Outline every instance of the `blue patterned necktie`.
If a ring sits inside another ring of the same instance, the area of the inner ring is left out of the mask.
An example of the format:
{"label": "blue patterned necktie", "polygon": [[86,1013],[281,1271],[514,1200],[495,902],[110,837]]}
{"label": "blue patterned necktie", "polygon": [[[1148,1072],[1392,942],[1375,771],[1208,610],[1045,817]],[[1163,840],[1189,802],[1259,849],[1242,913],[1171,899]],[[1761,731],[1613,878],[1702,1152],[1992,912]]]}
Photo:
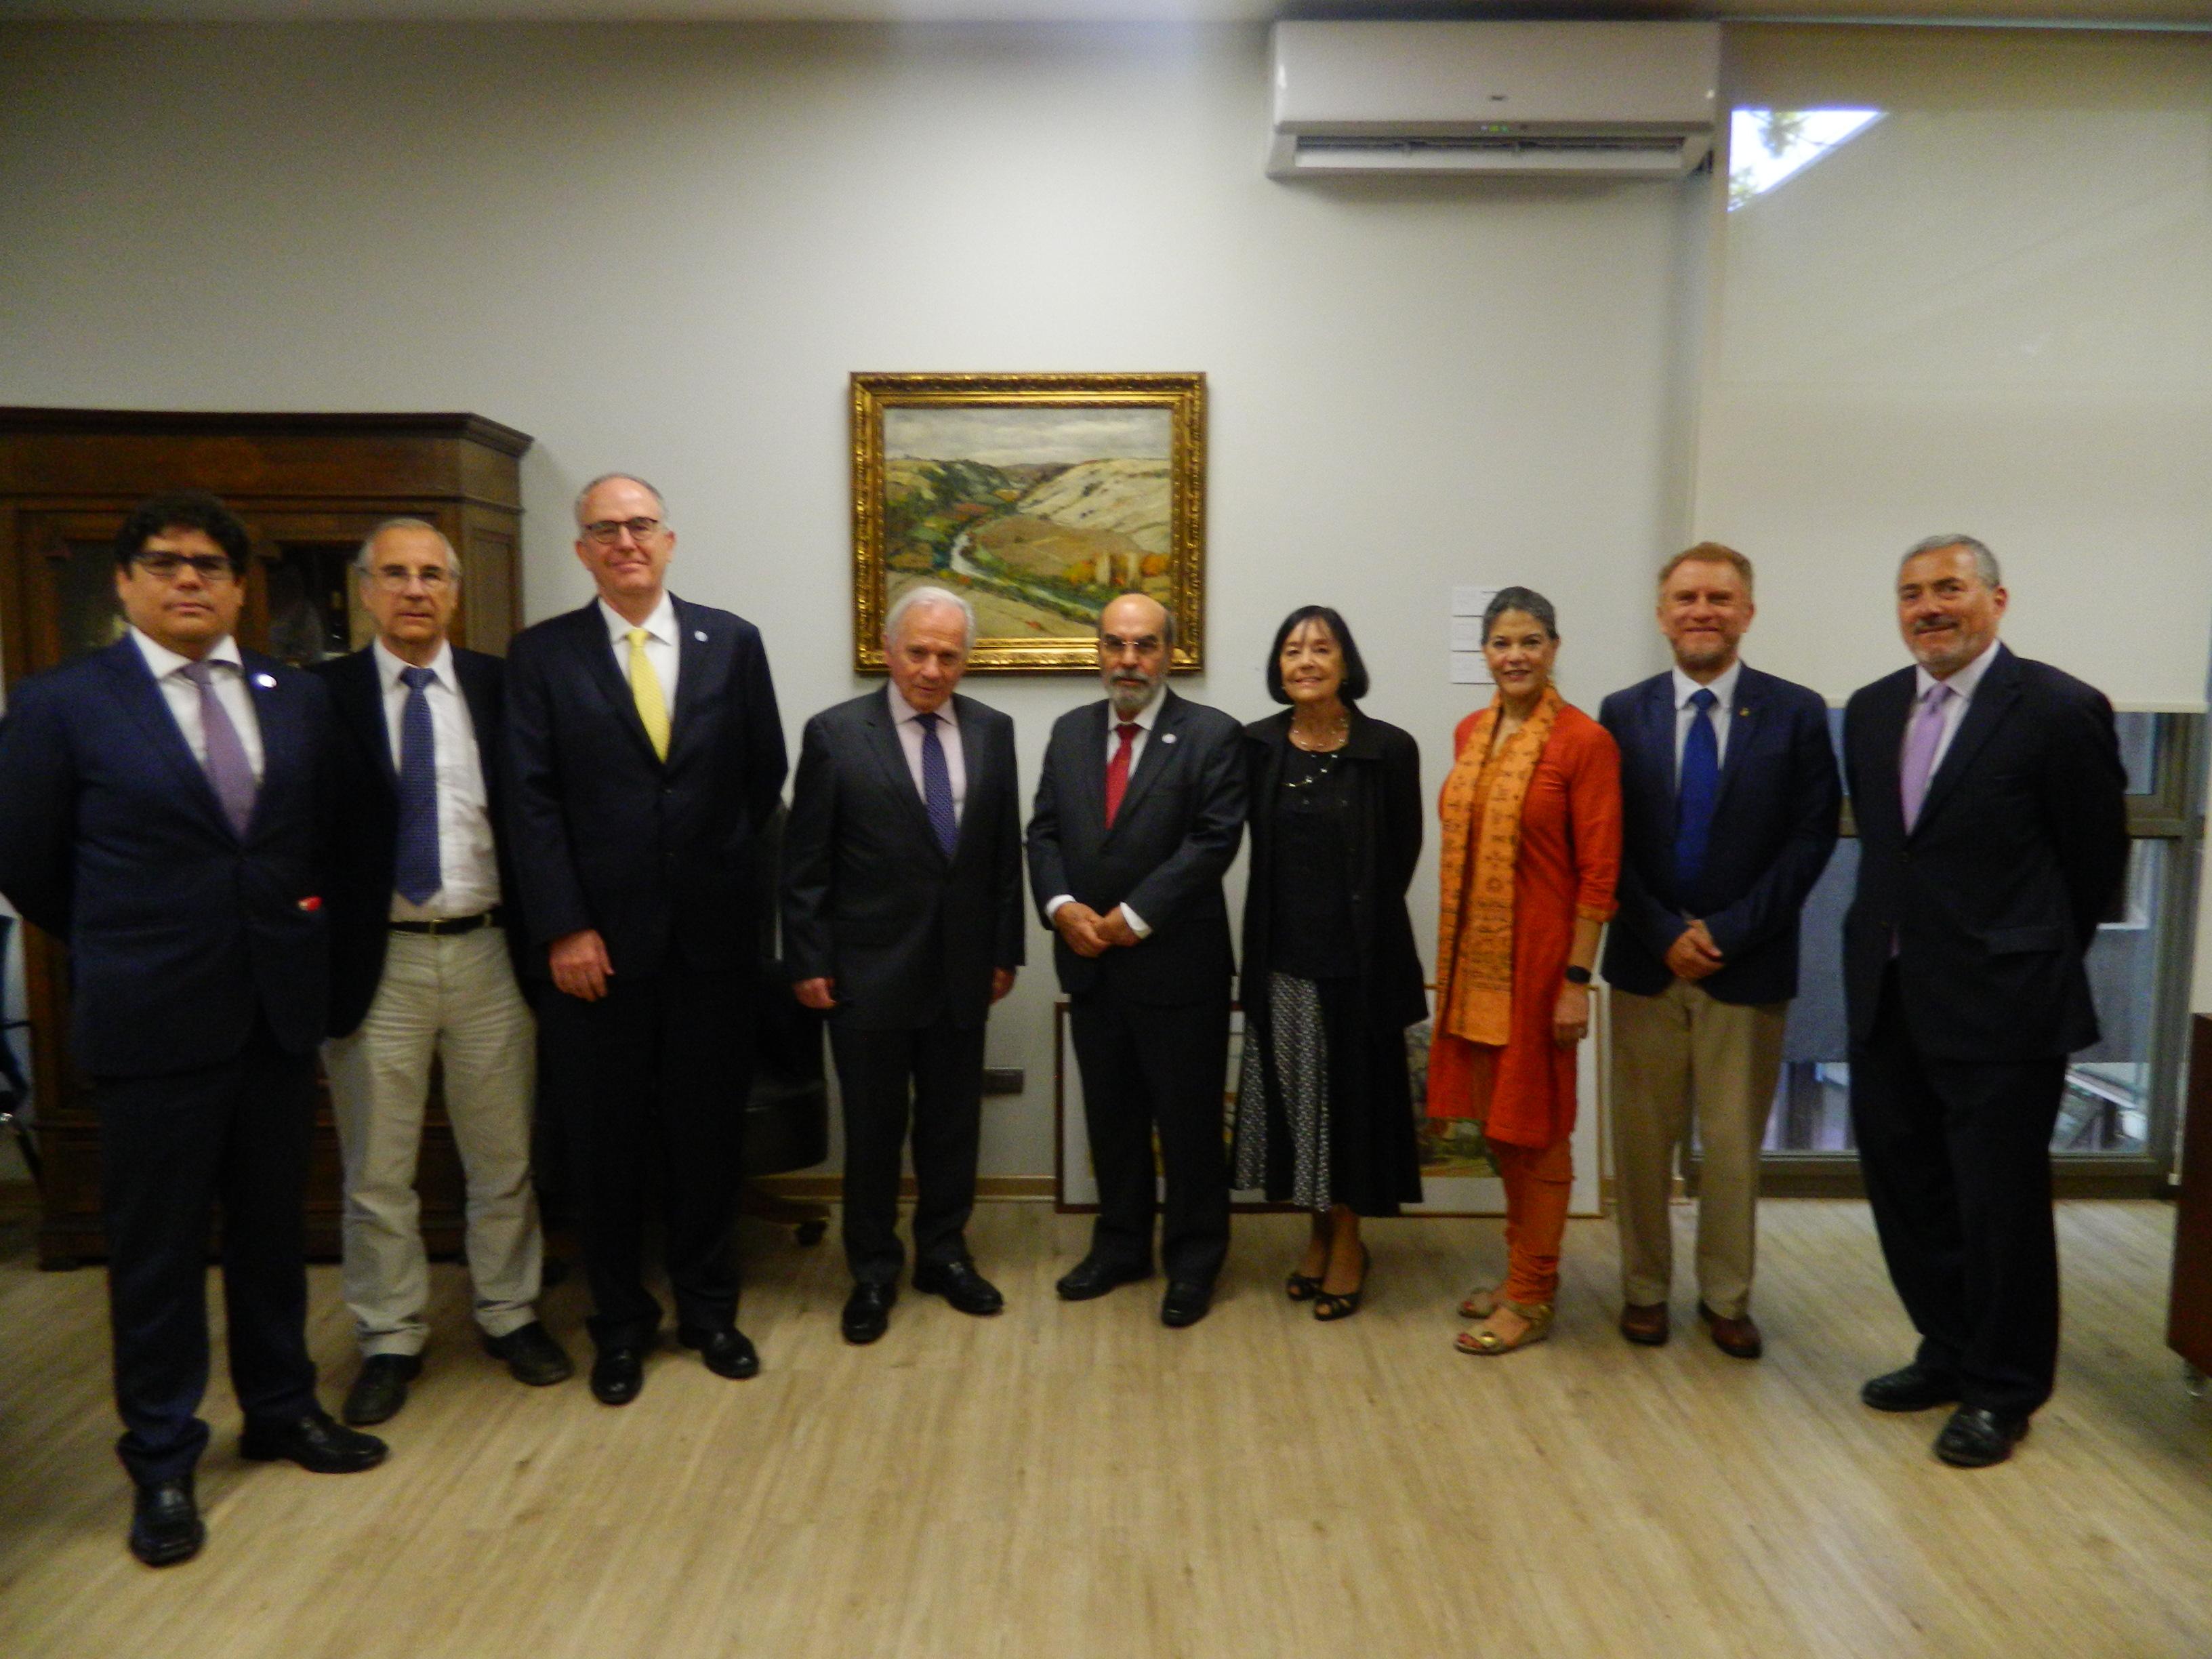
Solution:
{"label": "blue patterned necktie", "polygon": [[915,717],[922,730],[921,763],[925,811],[945,854],[950,859],[956,851],[958,832],[954,811],[949,767],[937,728],[940,717],[933,712],[922,712]]}
{"label": "blue patterned necktie", "polygon": [[431,713],[424,689],[436,678],[429,668],[403,667],[398,677],[408,690],[401,712],[399,755],[397,770],[398,829],[394,886],[401,896],[416,905],[427,902],[442,886],[439,836],[435,747]]}
{"label": "blue patterned necktie", "polygon": [[1719,761],[1712,711],[1717,700],[1710,688],[1699,688],[1689,699],[1693,713],[1684,742],[1678,782],[1675,848],[1676,897],[1680,905],[1691,908],[1706,856],[1717,792]]}
{"label": "blue patterned necktie", "polygon": [[240,734],[215,690],[212,662],[201,659],[179,671],[198,688],[205,752],[204,769],[230,823],[241,838],[248,832],[258,794],[258,783]]}

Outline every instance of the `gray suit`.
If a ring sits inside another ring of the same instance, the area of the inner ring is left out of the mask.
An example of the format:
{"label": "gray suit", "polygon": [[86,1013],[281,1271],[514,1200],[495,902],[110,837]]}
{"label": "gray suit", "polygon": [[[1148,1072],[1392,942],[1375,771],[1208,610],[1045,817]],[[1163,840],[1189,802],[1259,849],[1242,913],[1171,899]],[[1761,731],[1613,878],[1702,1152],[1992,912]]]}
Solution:
{"label": "gray suit", "polygon": [[890,1283],[903,1262],[895,1228],[902,1146],[906,1139],[911,1087],[916,1182],[915,1254],[925,1265],[964,1259],[979,1143],[983,1039],[994,971],[1024,962],[1020,834],[1012,720],[963,695],[951,699],[967,782],[954,852],[948,858],[931,827],[884,690],[872,691],[813,715],[805,726],[784,846],[784,957],[792,979],[833,978],[837,1005],[830,1022],[846,1122],[844,1240],[856,1280]]}

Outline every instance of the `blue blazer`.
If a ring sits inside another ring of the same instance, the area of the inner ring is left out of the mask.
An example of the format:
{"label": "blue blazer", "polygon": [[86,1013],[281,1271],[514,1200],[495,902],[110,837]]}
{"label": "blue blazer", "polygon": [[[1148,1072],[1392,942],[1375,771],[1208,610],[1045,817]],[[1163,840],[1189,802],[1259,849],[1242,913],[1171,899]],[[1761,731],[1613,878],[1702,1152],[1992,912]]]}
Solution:
{"label": "blue blazer", "polygon": [[616,659],[598,601],[527,628],[510,643],[507,659],[506,839],[517,881],[508,909],[520,908],[532,977],[550,980],[547,945],[584,927],[600,933],[615,972],[637,980],[667,971],[754,973],[762,957],[756,840],[779,804],[788,760],[769,669],[759,632],[741,617],[674,599],[680,660],[667,759],[656,757]]}
{"label": "blue blazer", "polygon": [[324,1036],[328,969],[325,894],[333,804],[326,775],[331,713],[323,686],[313,678],[253,651],[241,651],[264,750],[264,775],[246,835],[234,832],[134,641],[129,637],[18,684],[0,735],[0,889],[32,922],[65,941],[70,950],[73,1054],[92,1077],[151,1075],[214,1065],[238,1054],[262,1018],[287,1052],[310,1052]]}
{"label": "blue blazer", "polygon": [[1609,931],[1602,965],[1607,981],[1636,994],[1657,995],[1674,981],[1663,958],[1692,915],[1703,919],[1727,963],[1701,983],[1717,1000],[1754,1006],[1785,1000],[1796,994],[1802,906],[1831,858],[1838,834],[1841,787],[1824,702],[1818,693],[1745,665],[1737,678],[1709,849],[1697,892],[1680,892],[1675,880],[1675,708],[1671,671],[1613,694],[1601,705],[1600,721],[1614,738],[1621,755],[1624,839],[1616,920]]}

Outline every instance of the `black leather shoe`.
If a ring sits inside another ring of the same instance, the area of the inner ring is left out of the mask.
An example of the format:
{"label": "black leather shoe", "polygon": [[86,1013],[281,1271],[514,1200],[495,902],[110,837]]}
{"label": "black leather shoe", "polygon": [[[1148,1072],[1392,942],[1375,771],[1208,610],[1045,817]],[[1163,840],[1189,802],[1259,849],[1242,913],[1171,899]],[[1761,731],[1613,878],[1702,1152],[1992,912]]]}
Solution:
{"label": "black leather shoe", "polygon": [[841,1321],[842,1333],[846,1342],[859,1345],[872,1343],[885,1334],[890,1312],[897,1297],[897,1285],[887,1282],[856,1283],[844,1306]]}
{"label": "black leather shoe", "polygon": [[409,1383],[421,1373],[422,1363],[418,1355],[379,1354],[366,1357],[360,1372],[343,1400],[340,1414],[346,1424],[360,1426],[381,1423],[395,1416],[406,1401]]}
{"label": "black leather shoe", "polygon": [[191,1476],[140,1486],[136,1492],[128,1544],[133,1556],[149,1567],[160,1567],[183,1562],[196,1554],[204,1543],[205,1531],[198,1514]]}
{"label": "black leather shoe", "polygon": [[1861,1388],[1862,1402],[1875,1410],[1893,1413],[1912,1413],[1959,1401],[1959,1386],[1954,1377],[1928,1370],[1917,1362],[1870,1380]]}
{"label": "black leather shoe", "polygon": [[678,1330],[678,1340],[682,1346],[699,1351],[707,1367],[719,1376],[735,1380],[744,1380],[756,1376],[760,1369],[759,1358],[752,1342],[733,1327],[708,1330]]}
{"label": "black leather shoe", "polygon": [[568,1353],[539,1322],[534,1321],[500,1337],[484,1337],[484,1346],[488,1352],[505,1362],[515,1380],[533,1387],[550,1386],[565,1381],[573,1375],[573,1367]]}
{"label": "black leather shoe", "polygon": [[1210,1309],[1212,1290],[1212,1285],[1194,1281],[1176,1280],[1170,1283],[1162,1304],[1161,1319],[1164,1325],[1172,1328],[1182,1328],[1194,1325],[1206,1316]]}
{"label": "black leather shoe", "polygon": [[959,1312],[984,1317],[1002,1312],[1005,1304],[1002,1294],[977,1272],[971,1261],[963,1258],[942,1263],[918,1265],[913,1272],[913,1283],[916,1291],[941,1296]]}
{"label": "black leather shoe", "polygon": [[623,1406],[635,1400],[642,1389],[643,1351],[635,1346],[611,1346],[599,1350],[590,1374],[589,1386],[596,1400],[607,1406]]}
{"label": "black leather shoe", "polygon": [[1060,1297],[1072,1302],[1091,1299],[1104,1295],[1122,1284],[1137,1282],[1151,1276],[1151,1267],[1139,1264],[1117,1265],[1093,1255],[1085,1256],[1076,1267],[1057,1281],[1055,1288]]}
{"label": "black leather shoe", "polygon": [[290,1461],[312,1472],[327,1474],[355,1473],[372,1468],[385,1461],[388,1449],[383,1440],[343,1427],[319,1408],[286,1422],[248,1423],[240,1440],[240,1455],[251,1461]]}
{"label": "black leather shoe", "polygon": [[1933,1444],[1934,1455],[1950,1466],[1970,1468],[1989,1467],[2008,1460],[2014,1447],[2029,1431],[2028,1417],[2009,1416],[1984,1408],[1961,1406],[1955,1411]]}

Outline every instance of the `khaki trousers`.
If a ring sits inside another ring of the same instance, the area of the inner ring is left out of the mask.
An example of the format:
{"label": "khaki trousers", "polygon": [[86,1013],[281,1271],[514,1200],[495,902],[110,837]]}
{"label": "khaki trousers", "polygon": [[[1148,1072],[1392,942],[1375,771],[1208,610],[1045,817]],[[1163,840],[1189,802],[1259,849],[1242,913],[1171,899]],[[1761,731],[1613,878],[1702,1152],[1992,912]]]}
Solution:
{"label": "khaki trousers", "polygon": [[343,1161],[343,1288],[364,1354],[419,1354],[427,1339],[428,1274],[415,1182],[432,1057],[441,1061],[445,1103],[465,1174],[465,1244],[477,1323],[488,1336],[502,1336],[533,1321],[542,1267],[542,1235],[529,1173],[536,1066],[533,1018],[517,987],[503,931],[492,926],[451,937],[391,933],[381,981],[364,1023],[353,1035],[325,1044],[324,1056]]}
{"label": "khaki trousers", "polygon": [[1656,998],[1611,989],[1612,1066],[1617,1212],[1624,1297],[1632,1305],[1663,1304],[1669,1297],[1673,1253],[1669,1199],[1677,1147],[1687,1138],[1694,1110],[1700,1157],[1697,1266],[1701,1298],[1717,1316],[1737,1319],[1747,1311],[1753,1274],[1760,1150],[1779,1073],[1788,1004],[1736,1005],[1719,1001],[1695,984],[1678,978]]}

